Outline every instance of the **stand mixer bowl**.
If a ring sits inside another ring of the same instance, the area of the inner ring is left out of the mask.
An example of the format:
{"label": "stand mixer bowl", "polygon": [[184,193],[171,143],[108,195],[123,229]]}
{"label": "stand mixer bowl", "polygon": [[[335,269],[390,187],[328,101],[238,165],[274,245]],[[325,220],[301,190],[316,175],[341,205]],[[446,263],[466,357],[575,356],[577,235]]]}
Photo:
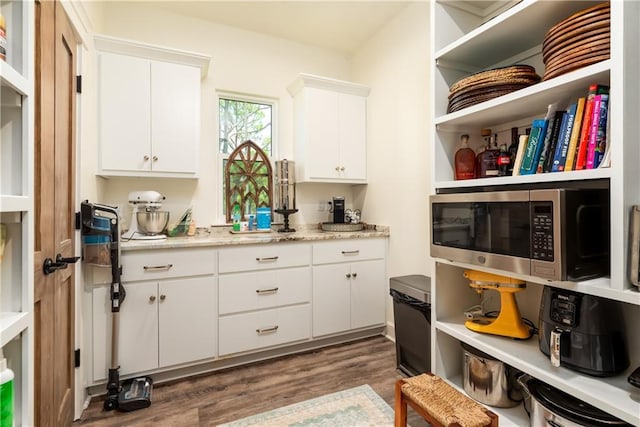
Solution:
{"label": "stand mixer bowl", "polygon": [[136,215],[137,220],[140,231],[148,235],[156,235],[161,233],[166,227],[169,220],[169,211],[150,210],[148,211],[137,212]]}

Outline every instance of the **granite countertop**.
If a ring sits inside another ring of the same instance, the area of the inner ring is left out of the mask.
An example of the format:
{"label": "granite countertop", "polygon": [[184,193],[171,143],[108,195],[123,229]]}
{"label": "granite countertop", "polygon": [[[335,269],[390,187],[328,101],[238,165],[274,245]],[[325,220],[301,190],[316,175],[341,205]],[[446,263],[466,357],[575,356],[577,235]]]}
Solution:
{"label": "granite countertop", "polygon": [[191,237],[187,236],[171,237],[161,240],[137,240],[121,241],[121,247],[122,251],[195,247],[247,245],[252,244],[262,244],[282,242],[313,241],[347,239],[388,237],[390,234],[388,226],[374,225],[368,224],[363,231],[341,232],[331,232],[321,230],[318,225],[301,225],[295,224],[296,231],[285,233],[275,231],[282,226],[274,225],[271,232],[263,232],[232,234],[229,226],[214,226],[203,233],[199,230],[198,235]]}

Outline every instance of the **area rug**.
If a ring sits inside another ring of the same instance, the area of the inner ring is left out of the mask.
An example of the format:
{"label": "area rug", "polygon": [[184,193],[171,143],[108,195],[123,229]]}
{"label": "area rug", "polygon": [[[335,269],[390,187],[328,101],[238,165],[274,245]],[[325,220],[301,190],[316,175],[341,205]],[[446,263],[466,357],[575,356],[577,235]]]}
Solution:
{"label": "area rug", "polygon": [[394,412],[380,396],[367,384],[357,387],[330,394],[295,404],[290,405],[221,425],[220,427],[243,427],[247,426],[290,427],[334,427],[347,426],[351,427],[360,426],[393,426]]}

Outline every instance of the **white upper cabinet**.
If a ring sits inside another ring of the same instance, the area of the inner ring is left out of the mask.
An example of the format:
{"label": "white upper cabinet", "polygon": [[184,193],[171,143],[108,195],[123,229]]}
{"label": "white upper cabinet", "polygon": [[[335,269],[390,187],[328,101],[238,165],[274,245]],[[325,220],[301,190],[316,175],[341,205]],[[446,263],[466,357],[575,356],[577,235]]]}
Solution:
{"label": "white upper cabinet", "polygon": [[197,176],[198,156],[200,141],[200,78],[206,74],[209,58],[204,56],[161,49],[97,35],[99,82],[98,90],[99,108],[100,175],[110,176],[144,176],[193,178]]}
{"label": "white upper cabinet", "polygon": [[288,87],[289,92],[294,98],[294,127],[296,172],[298,182],[366,183],[366,99],[370,89],[362,85],[305,74],[301,74],[299,78]]}

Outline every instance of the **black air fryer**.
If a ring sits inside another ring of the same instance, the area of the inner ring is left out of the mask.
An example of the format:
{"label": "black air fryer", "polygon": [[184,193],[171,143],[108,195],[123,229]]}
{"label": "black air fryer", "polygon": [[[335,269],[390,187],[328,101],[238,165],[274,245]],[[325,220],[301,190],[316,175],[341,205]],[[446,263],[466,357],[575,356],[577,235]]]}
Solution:
{"label": "black air fryer", "polygon": [[620,303],[599,297],[545,286],[543,293],[539,319],[539,349],[550,358],[552,363],[586,374],[599,377],[612,376],[620,373],[630,365],[624,339],[624,322],[622,316]]}

